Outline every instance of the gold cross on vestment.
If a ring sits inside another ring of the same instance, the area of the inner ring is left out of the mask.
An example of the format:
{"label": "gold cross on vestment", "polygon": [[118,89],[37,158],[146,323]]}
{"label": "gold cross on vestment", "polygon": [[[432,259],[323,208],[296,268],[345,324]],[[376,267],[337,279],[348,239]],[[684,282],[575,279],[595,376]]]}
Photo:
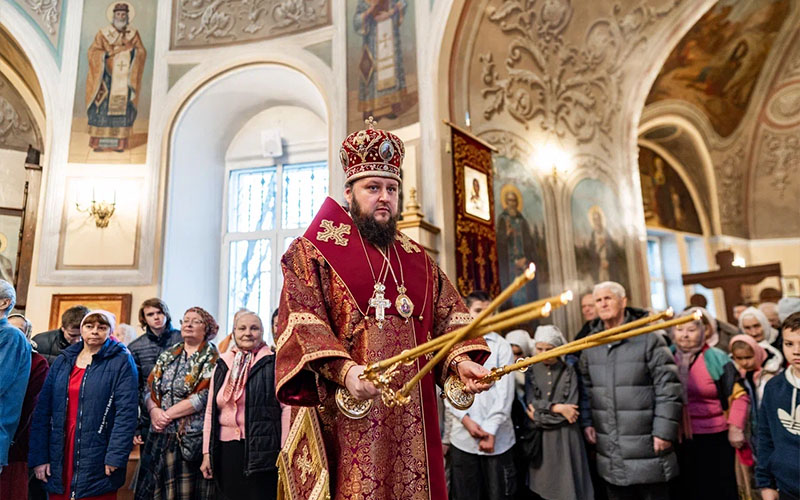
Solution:
{"label": "gold cross on vestment", "polygon": [[343,223],[339,223],[338,227],[334,227],[334,223],[330,220],[322,219],[320,226],[323,230],[318,232],[316,236],[317,240],[327,242],[333,239],[336,245],[344,246],[348,246],[348,239],[343,235],[349,235],[351,230],[351,226]]}
{"label": "gold cross on vestment", "polygon": [[308,475],[313,472],[313,463],[310,456],[308,445],[305,445],[303,449],[302,455],[296,456],[295,462],[300,469],[301,480],[304,484]]}
{"label": "gold cross on vestment", "polygon": [[385,286],[383,283],[377,282],[374,286],[374,293],[372,297],[369,301],[369,306],[375,308],[375,317],[380,329],[382,329],[382,323],[385,317],[385,309],[391,306],[391,302],[384,298]]}
{"label": "gold cross on vestment", "polygon": [[421,250],[414,244],[413,244],[408,236],[401,232],[397,232],[396,239],[400,241],[403,249],[408,253],[419,253]]}

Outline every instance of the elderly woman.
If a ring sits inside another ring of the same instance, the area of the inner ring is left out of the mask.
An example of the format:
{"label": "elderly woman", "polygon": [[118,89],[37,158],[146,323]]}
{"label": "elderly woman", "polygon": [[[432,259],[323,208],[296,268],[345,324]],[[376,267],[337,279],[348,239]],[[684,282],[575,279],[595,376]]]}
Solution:
{"label": "elderly woman", "polygon": [[288,434],[290,407],[281,408],[275,394],[275,355],[263,340],[264,330],[260,316],[249,311],[238,315],[235,321],[232,347],[221,355],[212,374],[212,382],[205,414],[202,472],[206,479],[215,479],[221,492],[230,500],[268,500],[277,496],[277,473],[276,462],[283,435]]}
{"label": "elderly woman", "polygon": [[764,313],[758,309],[753,307],[749,307],[743,311],[739,317],[739,329],[744,333],[754,338],[765,350],[767,354],[767,358],[763,366],[764,374],[762,375],[764,383],[777,373],[783,368],[784,360],[782,353],[772,345],[778,337],[778,332],[772,326]]}
{"label": "elderly woman", "polygon": [[[541,433],[541,456],[529,464],[529,488],[542,498],[564,500],[592,500],[594,496],[582,434],[577,423],[579,395],[577,371],[560,358],[554,358],[534,365],[525,372],[526,388],[527,415],[536,430]],[[538,326],[533,340],[537,355],[567,343],[564,336],[556,326]]]}
{"label": "elderly woman", "polygon": [[210,341],[218,332],[218,324],[208,312],[199,307],[192,307],[186,311],[181,322],[181,335],[183,340],[160,354],[149,377],[146,399],[152,427],[141,455],[140,468],[135,489],[135,500],[167,499],[188,500],[211,498],[212,489],[201,473],[203,420],[212,373],[218,357],[218,351]]}
{"label": "elderly woman", "polygon": [[677,449],[681,474],[678,481],[682,499],[738,499],[735,471],[735,450],[743,447],[746,443],[744,432],[747,423],[750,400],[744,388],[741,377],[736,367],[727,355],[719,349],[709,346],[708,341],[716,338],[716,322],[704,308],[691,308],[682,313],[681,317],[701,311],[701,319],[675,326],[672,330],[673,351],[683,389],[684,408],[681,429],[683,439]]}
{"label": "elderly woman", "polygon": [[133,445],[132,440],[136,426],[138,397],[136,369],[131,355],[123,345],[111,337],[116,323],[115,315],[106,311],[96,310],[88,313],[80,323],[81,340],[62,351],[51,367],[35,409],[31,431],[28,463],[37,478],[45,482],[50,500],[80,499],[111,500],[116,498],[116,491],[124,484],[129,454]]}

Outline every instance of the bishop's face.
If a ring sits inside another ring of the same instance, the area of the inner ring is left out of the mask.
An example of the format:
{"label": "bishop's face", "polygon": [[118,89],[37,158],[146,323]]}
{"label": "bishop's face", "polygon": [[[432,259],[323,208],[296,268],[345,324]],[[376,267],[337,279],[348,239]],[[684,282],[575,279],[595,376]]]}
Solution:
{"label": "bishop's face", "polygon": [[397,216],[398,210],[399,183],[394,179],[379,177],[367,177],[356,181],[349,187],[345,189],[345,197],[351,206],[357,204],[360,212],[365,217],[370,217],[380,224],[386,224]]}

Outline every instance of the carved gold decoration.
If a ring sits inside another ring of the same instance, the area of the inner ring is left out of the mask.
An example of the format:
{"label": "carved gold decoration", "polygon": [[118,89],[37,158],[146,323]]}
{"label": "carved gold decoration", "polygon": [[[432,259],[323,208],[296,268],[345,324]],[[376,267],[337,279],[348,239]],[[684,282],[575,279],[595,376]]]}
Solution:
{"label": "carved gold decoration", "polygon": [[350,234],[352,226],[342,223],[335,227],[332,220],[322,219],[320,226],[323,230],[318,232],[316,236],[317,240],[327,242],[333,239],[335,244],[341,246],[348,246],[348,239],[344,236]]}
{"label": "carved gold decoration", "polygon": [[179,49],[218,45],[226,45],[259,40],[263,40],[325,26],[331,24],[329,0],[175,0],[173,8],[173,24],[171,36],[171,48]]}
{"label": "carved gold decoration", "polygon": [[540,2],[533,0],[503,0],[498,7],[488,8],[488,20],[511,39],[504,62],[495,61],[492,52],[480,54],[483,85],[481,94],[485,102],[482,115],[487,121],[504,112],[527,128],[535,119],[543,130],[554,132],[561,138],[568,134],[581,144],[597,141],[606,152],[610,152],[612,124],[619,109],[621,83],[625,76],[621,68],[628,59],[648,41],[643,31],[674,10],[681,0],[671,0],[664,7],[656,8],[643,2],[623,13],[623,6],[615,5],[612,17],[598,19],[589,27],[582,46],[565,43],[562,35],[572,19],[573,8],[570,0],[551,0]]}

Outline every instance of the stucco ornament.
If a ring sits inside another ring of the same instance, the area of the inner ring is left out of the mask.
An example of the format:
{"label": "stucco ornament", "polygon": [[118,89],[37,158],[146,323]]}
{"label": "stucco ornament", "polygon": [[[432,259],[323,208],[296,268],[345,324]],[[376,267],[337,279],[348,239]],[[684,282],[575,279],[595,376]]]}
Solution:
{"label": "stucco ornament", "polygon": [[769,182],[779,197],[783,198],[791,175],[797,175],[797,166],[800,161],[800,138],[796,135],[785,135],[781,136],[767,132],[763,138],[761,159],[759,163],[761,171],[769,178]]}
{"label": "stucco ornament", "polygon": [[535,119],[543,130],[553,132],[562,138],[568,134],[580,143],[589,143],[597,140],[605,151],[609,152],[613,141],[611,133],[613,121],[620,108],[621,83],[624,78],[623,67],[630,56],[647,43],[645,29],[670,14],[682,1],[672,0],[659,9],[642,3],[624,12],[622,5],[616,5],[610,17],[598,19],[589,26],[581,46],[565,42],[563,36],[572,19],[573,11],[571,0],[504,0],[499,6],[488,8],[488,20],[511,38],[504,62],[496,61],[492,52],[480,54],[479,61],[482,66],[482,96],[485,102],[482,115],[488,120],[504,112],[528,128]]}
{"label": "stucco ornament", "polygon": [[724,158],[717,169],[717,184],[719,191],[720,219],[723,231],[733,228],[738,230],[737,234],[741,233],[744,229],[742,204],[743,194],[742,188],[743,184],[742,164],[746,157],[744,148],[740,145]]}
{"label": "stucco ornament", "polygon": [[185,48],[209,45],[228,44],[269,38],[321,26],[330,23],[329,0],[176,0],[174,15],[174,27],[172,35],[172,47],[177,48]]}

